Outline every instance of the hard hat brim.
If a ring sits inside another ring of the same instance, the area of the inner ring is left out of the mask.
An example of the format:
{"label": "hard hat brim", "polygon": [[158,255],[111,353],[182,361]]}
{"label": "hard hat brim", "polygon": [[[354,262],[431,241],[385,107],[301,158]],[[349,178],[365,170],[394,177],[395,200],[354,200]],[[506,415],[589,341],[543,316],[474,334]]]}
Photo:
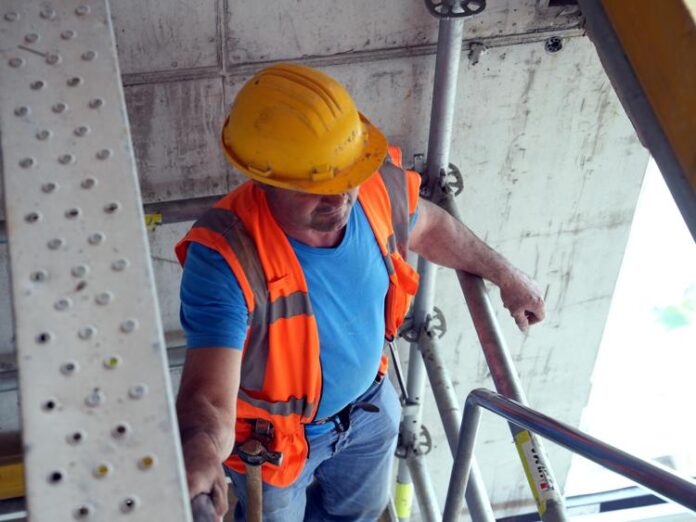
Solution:
{"label": "hard hat brim", "polygon": [[241,162],[221,138],[221,145],[226,158],[234,167],[248,177],[261,183],[285,189],[316,194],[340,194],[357,187],[379,169],[386,156],[388,145],[386,138],[381,131],[368,120],[363,114],[359,113],[360,121],[363,128],[363,132],[367,137],[362,153],[357,161],[326,179],[302,179],[287,177],[283,177],[282,173],[262,173]]}

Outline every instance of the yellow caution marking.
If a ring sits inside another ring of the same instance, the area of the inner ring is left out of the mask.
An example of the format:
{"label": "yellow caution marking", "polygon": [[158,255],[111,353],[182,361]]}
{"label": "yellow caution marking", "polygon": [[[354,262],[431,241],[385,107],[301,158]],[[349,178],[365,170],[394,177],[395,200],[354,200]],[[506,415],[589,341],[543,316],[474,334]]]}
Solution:
{"label": "yellow caution marking", "polygon": [[543,463],[544,459],[542,457],[540,448],[536,447],[535,443],[529,431],[522,431],[515,436],[515,443],[531,490],[536,501],[539,514],[543,515],[547,508],[546,504],[547,500],[553,499],[555,495],[555,487]]}
{"label": "yellow caution marking", "polygon": [[155,230],[156,227],[162,224],[163,217],[161,213],[153,213],[149,214],[145,214],[145,224],[147,229],[151,231]]}
{"label": "yellow caution marking", "polygon": [[413,495],[414,489],[411,483],[406,484],[398,483],[397,481],[395,499],[395,505],[396,513],[398,518],[410,518],[412,509]]}
{"label": "yellow caution marking", "polygon": [[14,463],[0,464],[0,500],[15,498],[24,496],[25,492],[25,488],[23,464],[19,461]]}

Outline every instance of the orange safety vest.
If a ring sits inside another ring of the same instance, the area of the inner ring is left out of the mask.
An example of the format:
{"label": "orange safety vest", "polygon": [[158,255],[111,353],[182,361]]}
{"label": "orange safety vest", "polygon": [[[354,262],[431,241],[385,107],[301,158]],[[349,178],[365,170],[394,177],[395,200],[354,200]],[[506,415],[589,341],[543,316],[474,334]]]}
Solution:
{"label": "orange safety vest", "polygon": [[[279,467],[268,463],[261,465],[264,482],[280,487],[291,485],[300,475],[308,455],[308,445],[303,426],[316,418],[322,388],[319,335],[303,272],[289,241],[270,212],[264,191],[249,180],[221,199],[197,221],[175,249],[179,261],[184,266],[188,244],[194,241],[220,252],[239,281],[249,312],[249,327],[244,348],[237,404],[236,442],[241,443],[251,436],[251,425],[246,419],[266,419],[274,426],[274,439],[268,449],[284,454]],[[416,173],[401,170],[401,150],[390,146],[389,154],[393,163],[387,160],[376,174],[360,185],[358,197],[382,252],[389,276],[389,284],[385,305],[385,337],[394,339],[418,287],[418,275],[405,260],[408,243],[409,221],[417,206],[420,180]],[[224,463],[240,473],[246,469],[238,456],[232,455]],[[383,358],[382,371],[386,371],[386,357]]]}

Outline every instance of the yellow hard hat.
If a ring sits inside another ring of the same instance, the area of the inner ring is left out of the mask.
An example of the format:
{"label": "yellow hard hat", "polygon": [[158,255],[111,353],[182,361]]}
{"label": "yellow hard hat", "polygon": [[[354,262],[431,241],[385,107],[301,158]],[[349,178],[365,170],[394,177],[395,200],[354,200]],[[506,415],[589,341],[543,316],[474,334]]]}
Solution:
{"label": "yellow hard hat", "polygon": [[236,97],[222,130],[222,146],[228,161],[247,176],[262,183],[288,189],[318,194],[339,194],[359,185],[381,166],[386,154],[387,142],[383,134],[359,112],[347,91],[334,79],[317,70],[297,64],[278,64],[263,69],[246,83]]}

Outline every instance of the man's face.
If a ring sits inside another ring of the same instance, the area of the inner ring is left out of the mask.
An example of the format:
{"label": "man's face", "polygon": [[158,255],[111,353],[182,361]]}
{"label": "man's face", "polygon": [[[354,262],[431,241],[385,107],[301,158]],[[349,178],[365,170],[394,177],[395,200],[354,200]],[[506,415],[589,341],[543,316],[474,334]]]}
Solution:
{"label": "man's face", "polygon": [[331,232],[341,230],[346,224],[352,208],[357,198],[358,188],[336,195],[317,195],[266,186],[265,188],[275,218],[297,228],[314,230],[320,232]]}

